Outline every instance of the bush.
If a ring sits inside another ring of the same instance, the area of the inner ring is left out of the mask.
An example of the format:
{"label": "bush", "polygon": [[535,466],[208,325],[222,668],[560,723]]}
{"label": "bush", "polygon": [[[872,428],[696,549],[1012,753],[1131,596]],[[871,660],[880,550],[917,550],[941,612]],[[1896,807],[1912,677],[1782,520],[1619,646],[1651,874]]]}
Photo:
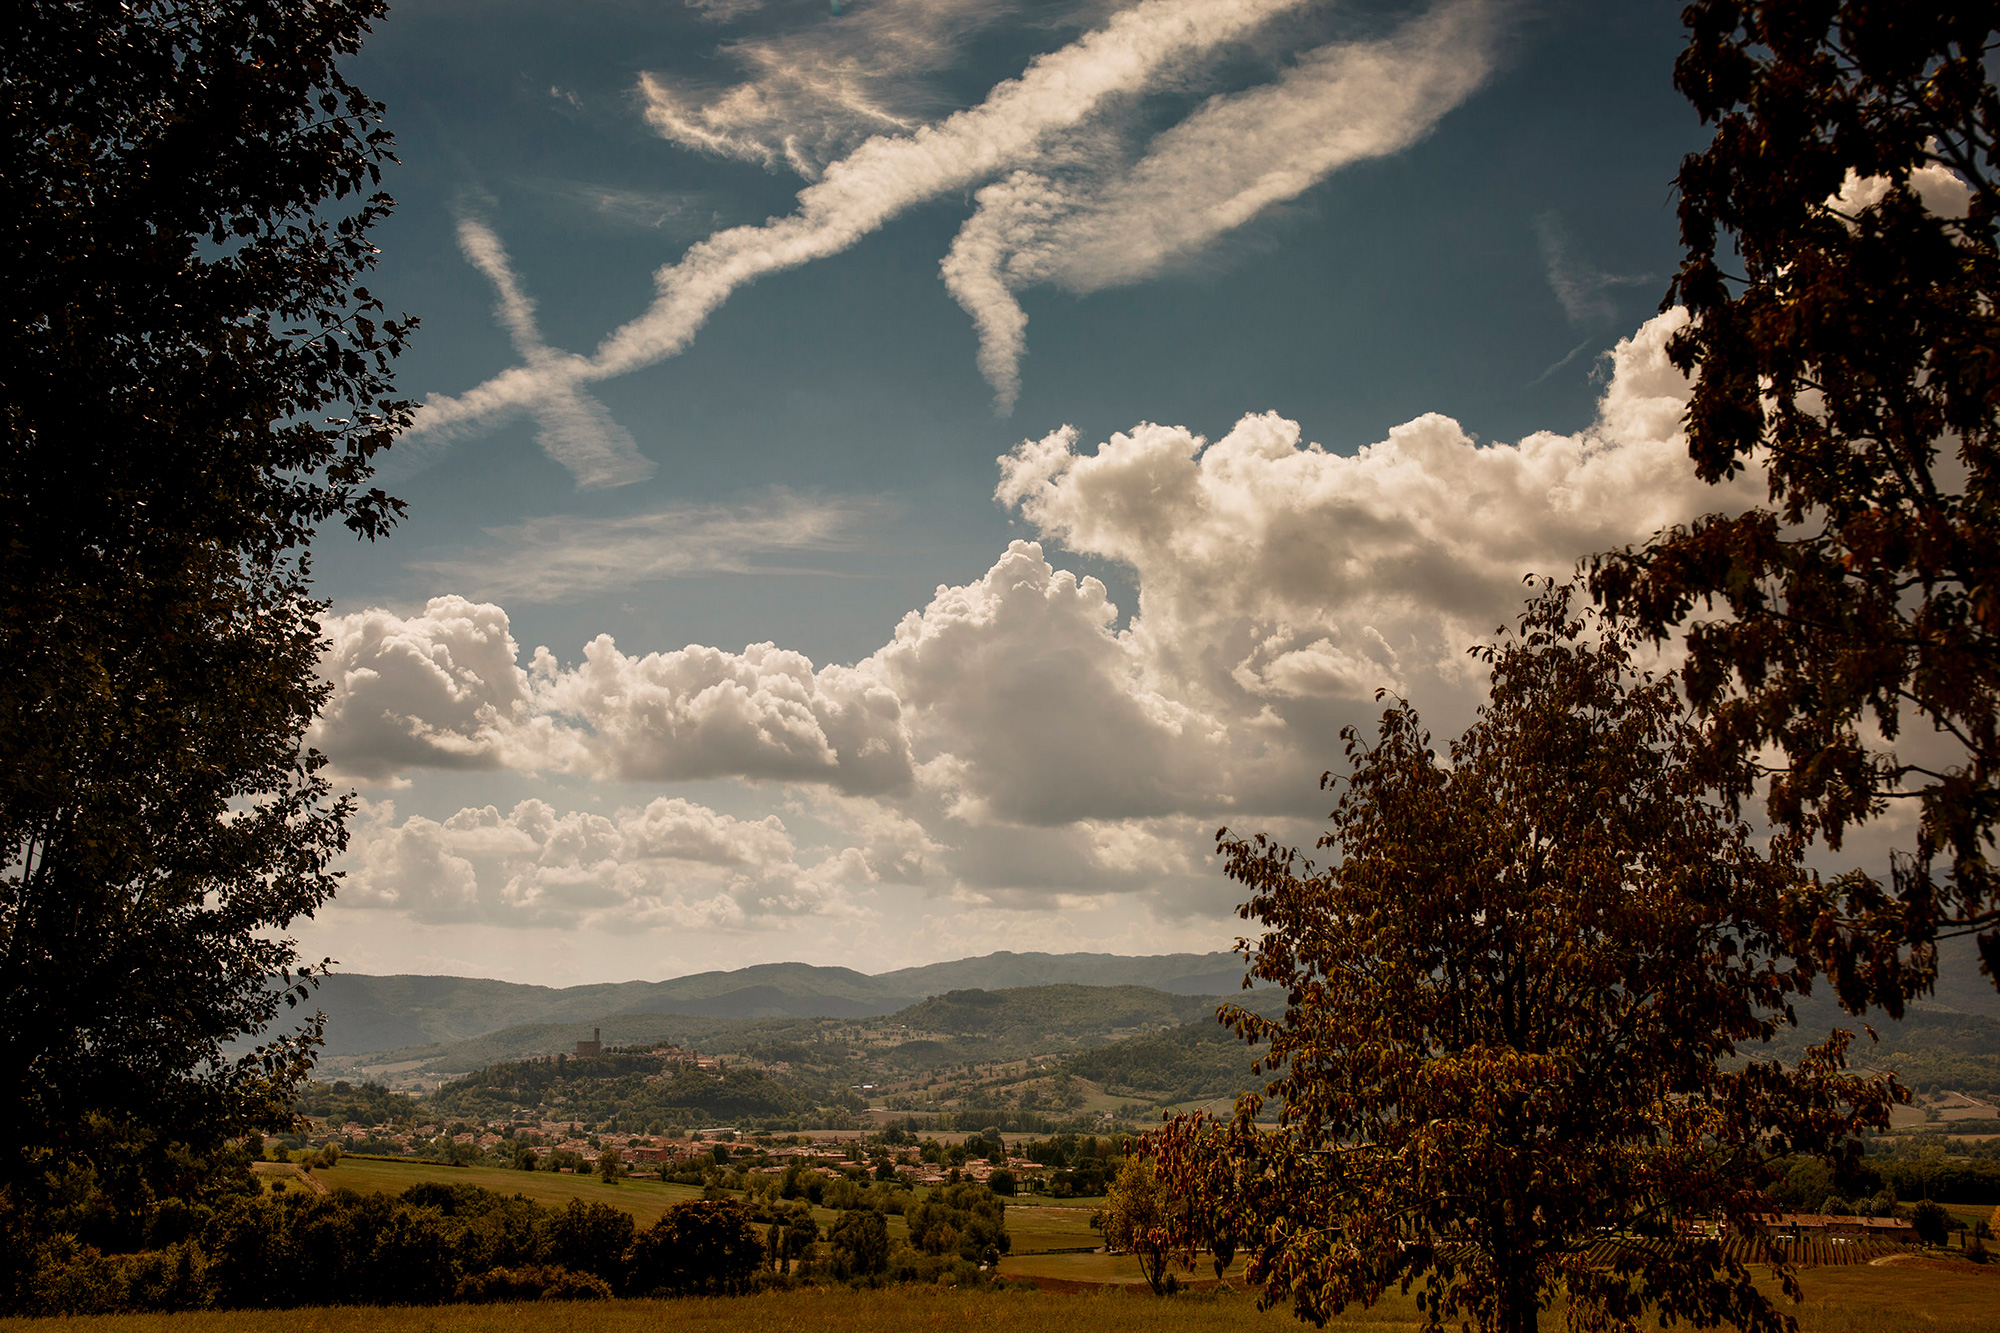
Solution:
{"label": "bush", "polygon": [[545,1300],[609,1299],[613,1294],[610,1286],[599,1277],[558,1266],[532,1266],[497,1268],[459,1281],[455,1295],[458,1301],[468,1303],[489,1303]]}

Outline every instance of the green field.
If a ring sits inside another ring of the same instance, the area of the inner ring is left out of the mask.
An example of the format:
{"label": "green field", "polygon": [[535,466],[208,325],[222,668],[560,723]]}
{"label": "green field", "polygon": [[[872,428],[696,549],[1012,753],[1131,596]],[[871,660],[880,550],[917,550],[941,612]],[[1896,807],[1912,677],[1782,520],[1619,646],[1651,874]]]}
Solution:
{"label": "green field", "polygon": [[[347,1308],[0,1321],[6,1333],[520,1333],[525,1325],[541,1333],[651,1333],[668,1325],[680,1333],[759,1333],[775,1327],[796,1333],[1115,1333],[1277,1333],[1305,1327],[1281,1311],[1259,1313],[1249,1297],[1229,1291],[1159,1300],[1131,1290],[1085,1295],[1020,1292],[964,1292],[906,1288],[871,1292],[804,1291],[725,1299],[379,1309]],[[1802,1333],[1882,1333],[1918,1327],[1937,1333],[1991,1333],[2000,1312],[2000,1273],[1860,1266],[1810,1271],[1802,1275],[1808,1300],[1796,1309]],[[1394,1298],[1369,1311],[1355,1311],[1334,1322],[1341,1328],[1397,1333],[1418,1328],[1409,1303]],[[1550,1312],[1543,1327],[1562,1327],[1560,1312]]]}
{"label": "green field", "polygon": [[[562,1207],[572,1199],[607,1203],[631,1213],[640,1226],[649,1225],[675,1203],[702,1196],[699,1187],[630,1178],[612,1186],[593,1176],[473,1166],[459,1169],[434,1163],[382,1161],[344,1157],[336,1167],[315,1169],[311,1174],[329,1188],[345,1188],[360,1193],[396,1193],[424,1181],[477,1185],[503,1194],[521,1194],[543,1205]],[[1008,1202],[1007,1223],[1015,1254],[1093,1246],[1102,1240],[1088,1225],[1092,1212],[1104,1205],[1102,1198],[1044,1203],[1038,1201]],[[822,1227],[830,1227],[839,1215],[830,1209],[813,1208],[813,1215]],[[888,1218],[892,1237],[905,1234],[901,1217]]]}
{"label": "green field", "polygon": [[561,1207],[573,1199],[607,1203],[629,1212],[640,1226],[650,1225],[674,1204],[701,1196],[700,1187],[630,1178],[611,1185],[594,1176],[474,1166],[458,1168],[432,1163],[407,1163],[343,1157],[336,1167],[315,1169],[311,1174],[329,1188],[344,1188],[360,1193],[396,1193],[425,1181],[475,1185],[507,1195],[520,1194],[542,1205]]}

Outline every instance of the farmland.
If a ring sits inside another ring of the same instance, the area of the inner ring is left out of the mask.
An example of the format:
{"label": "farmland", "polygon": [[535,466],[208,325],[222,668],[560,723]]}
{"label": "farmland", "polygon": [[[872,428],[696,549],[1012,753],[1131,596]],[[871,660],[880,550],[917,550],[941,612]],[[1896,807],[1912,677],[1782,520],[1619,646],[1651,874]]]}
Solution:
{"label": "farmland", "polygon": [[[1258,1312],[1252,1299],[1235,1291],[1198,1293],[1161,1301],[1127,1287],[1086,1294],[921,1289],[801,1291],[719,1299],[473,1306],[430,1308],[341,1308],[0,1320],[4,1333],[427,1333],[517,1333],[526,1317],[543,1333],[647,1333],[669,1323],[680,1333],[735,1333],[779,1327],[794,1333],[1063,1333],[1083,1328],[1095,1333],[1273,1333],[1304,1327],[1283,1311]],[[1935,1333],[1989,1333],[2000,1305],[2000,1273],[1962,1268],[1864,1266],[1809,1270],[1802,1275],[1806,1300],[1795,1309],[1801,1333],[1883,1333],[1920,1326]],[[1392,1297],[1371,1310],[1349,1311],[1329,1327],[1397,1333],[1420,1327],[1410,1302]],[[1562,1313],[1553,1310],[1545,1321],[1554,1327]]]}

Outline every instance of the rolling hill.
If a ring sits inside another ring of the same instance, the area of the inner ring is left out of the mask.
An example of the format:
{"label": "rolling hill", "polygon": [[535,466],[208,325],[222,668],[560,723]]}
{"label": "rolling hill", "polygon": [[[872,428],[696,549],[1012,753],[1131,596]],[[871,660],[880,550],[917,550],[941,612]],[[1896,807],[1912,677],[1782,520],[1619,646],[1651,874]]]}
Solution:
{"label": "rolling hill", "polygon": [[1232,953],[1182,954],[1143,957],[1001,953],[871,975],[844,968],[782,963],[708,972],[656,982],[634,981],[555,988],[482,979],[439,976],[336,974],[323,982],[314,998],[328,1016],[326,1055],[345,1056],[441,1045],[528,1025],[590,1022],[620,1015],[669,1014],[720,1019],[863,1018],[889,1014],[934,995],[962,989],[997,990],[1057,984],[1136,985],[1175,995],[1228,994],[1239,988],[1244,971]]}

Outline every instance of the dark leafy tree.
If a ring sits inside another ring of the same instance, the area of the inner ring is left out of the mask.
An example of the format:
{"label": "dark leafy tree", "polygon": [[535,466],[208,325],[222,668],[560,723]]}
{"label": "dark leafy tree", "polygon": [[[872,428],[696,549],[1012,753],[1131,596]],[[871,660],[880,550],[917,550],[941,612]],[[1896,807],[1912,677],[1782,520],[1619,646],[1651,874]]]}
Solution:
{"label": "dark leafy tree", "polygon": [[1921,1242],[1927,1245],[1942,1246],[1948,1242],[1951,1222],[1950,1214],[1940,1205],[1934,1202],[1927,1201],[1917,1205],[1911,1212],[1911,1224]]}
{"label": "dark leafy tree", "polygon": [[1150,1140],[1164,1183],[1188,1205],[1169,1217],[1186,1251],[1235,1240],[1266,1297],[1316,1322],[1396,1286],[1416,1290],[1425,1321],[1518,1333],[1561,1291],[1580,1319],[1627,1328],[1649,1308],[1693,1322],[1768,1331],[1786,1328],[1739,1257],[1684,1227],[1716,1217],[1751,1235],[1768,1204],[1757,1185],[1772,1150],[1854,1155],[1853,1129],[1884,1122],[1893,1087],[1842,1073],[1843,1032],[1789,1068],[1753,1054],[1785,1022],[1811,971],[1784,954],[1784,925],[1803,880],[1715,799],[1695,763],[1698,735],[1671,679],[1634,668],[1632,636],[1572,612],[1569,589],[1547,588],[1531,602],[1516,636],[1482,652],[1493,668],[1490,700],[1442,761],[1407,703],[1388,707],[1373,745],[1347,732],[1348,773],[1322,846],[1340,858],[1325,870],[1264,838],[1219,838],[1230,876],[1250,891],[1241,913],[1265,929],[1246,949],[1252,977],[1285,987],[1288,1007],[1277,1020],[1232,1007],[1223,1016],[1242,1036],[1262,1044],[1278,1128],[1260,1129],[1266,1098],[1246,1094],[1232,1122],[1177,1117]]}
{"label": "dark leafy tree", "polygon": [[[1686,682],[1738,798],[1768,778],[1768,811],[1778,825],[1840,847],[1845,831],[1892,808],[1915,806],[1914,839],[1891,863],[1841,877],[1807,937],[1851,1009],[1877,1001],[1894,1012],[1933,981],[1938,938],[1977,934],[1986,970],[2000,980],[2000,886],[1990,860],[2000,804],[2000,453],[2000,104],[1992,74],[2000,8],[1993,0],[1697,0],[1684,11],[1691,35],[1674,77],[1715,135],[1678,173],[1684,261],[1669,293],[1692,317],[1668,346],[1676,365],[1698,376],[1685,420],[1695,466],[1711,482],[1760,466],[1769,472],[1769,504],[1738,516],[1714,515],[1593,562],[1593,591],[1620,616],[1660,636],[1686,625]],[[1769,748],[1778,760],[1761,775],[1738,763]]]}
{"label": "dark leafy tree", "polygon": [[629,1213],[605,1203],[571,1199],[564,1209],[549,1214],[543,1224],[542,1253],[547,1262],[577,1271],[592,1273],[609,1282],[616,1282],[623,1276],[626,1252],[634,1241],[635,1222]]}
{"label": "dark leafy tree", "polygon": [[20,0],[0,18],[0,669],[0,1121],[0,1185],[15,1208],[32,1208],[51,1162],[161,1159],[173,1142],[205,1147],[256,1125],[282,1125],[318,1035],[312,1020],[239,1059],[224,1044],[266,1030],[311,978],[283,931],[327,899],[349,805],[333,798],[302,738],[324,697],[305,552],[314,533],[335,522],[371,538],[390,526],[401,506],[368,483],[372,461],[409,417],[391,396],[391,366],[409,331],[358,284],[376,257],[367,233],[391,205],[375,188],[392,147],[377,104],[340,75],[382,0]]}
{"label": "dark leafy tree", "polygon": [[629,1289],[636,1293],[727,1294],[743,1290],[763,1265],[766,1250],[744,1205],[731,1199],[703,1200],[679,1203],[632,1242],[629,1266]]}

